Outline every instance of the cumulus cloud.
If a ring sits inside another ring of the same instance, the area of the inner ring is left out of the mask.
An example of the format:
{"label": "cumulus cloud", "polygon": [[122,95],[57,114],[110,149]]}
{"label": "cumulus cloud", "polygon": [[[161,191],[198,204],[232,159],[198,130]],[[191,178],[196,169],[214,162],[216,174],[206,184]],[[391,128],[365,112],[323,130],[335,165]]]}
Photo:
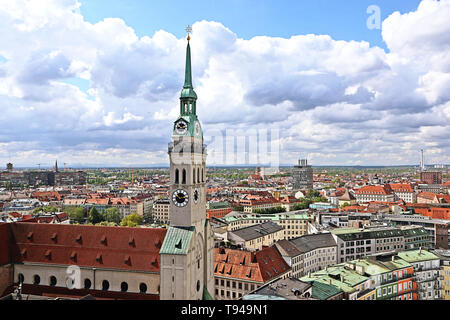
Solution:
{"label": "cumulus cloud", "polygon": [[[326,35],[297,35],[287,39],[274,37],[260,36],[245,40],[217,21],[199,21],[194,23],[191,44],[194,85],[199,98],[197,111],[203,124],[204,134],[232,129],[247,130],[278,129],[282,164],[295,163],[299,155],[309,155],[315,164],[401,164],[418,162],[417,149],[429,149],[429,162],[450,162],[450,149],[448,135],[450,131],[450,20],[450,0],[423,0],[416,11],[404,14],[394,13],[383,21],[382,35],[389,52],[363,41],[337,41]],[[167,145],[171,132],[170,128],[178,113],[178,97],[183,83],[186,41],[162,30],[140,38],[122,19],[111,17],[94,24],[87,22],[80,13],[77,0],[0,0],[0,102],[2,106],[0,133],[0,145],[4,160],[24,165],[64,158],[66,162],[103,165],[167,164]],[[90,87],[86,93],[67,79],[86,79]]]}

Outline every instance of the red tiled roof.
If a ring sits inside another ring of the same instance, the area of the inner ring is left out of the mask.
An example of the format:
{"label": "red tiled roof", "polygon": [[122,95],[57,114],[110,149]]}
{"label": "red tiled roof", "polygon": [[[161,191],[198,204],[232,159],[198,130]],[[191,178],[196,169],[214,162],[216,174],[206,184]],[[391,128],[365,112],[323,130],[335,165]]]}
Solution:
{"label": "red tiled roof", "polygon": [[375,186],[369,185],[371,186],[364,186],[359,189],[358,189],[354,192],[357,194],[373,194],[377,195],[381,194],[384,195],[388,195],[392,194],[392,190],[390,189],[389,185],[381,186]]}
{"label": "red tiled roof", "polygon": [[391,189],[395,192],[413,192],[413,190],[411,184],[402,184],[398,183],[400,184],[390,184]]}
{"label": "red tiled roof", "polygon": [[[25,223],[10,223],[14,242],[11,248],[14,261],[36,262],[69,265],[76,264],[80,266],[102,267],[116,269],[159,272],[160,264],[159,251],[167,230],[163,229],[116,227],[73,225]],[[129,262],[125,263],[124,258],[127,254],[131,257]],[[134,247],[129,244],[129,238],[134,238]],[[23,257],[21,253],[25,249],[26,253]],[[101,240],[106,236],[107,242]],[[72,260],[76,254],[76,261]],[[51,252],[51,256],[45,254]],[[97,259],[100,255],[102,259]]]}
{"label": "red tiled roof", "polygon": [[249,281],[264,283],[281,275],[290,270],[290,268],[277,250],[273,247],[266,247],[261,250],[256,252],[252,252],[240,250],[217,248],[214,249],[214,257],[215,261],[214,266],[214,272],[215,276],[225,277]]}
{"label": "red tiled roof", "polygon": [[434,200],[437,195],[437,194],[430,192],[426,191],[424,191],[420,193],[417,195],[417,198],[420,198],[418,197],[429,200]]}
{"label": "red tiled roof", "polygon": [[450,203],[450,195],[438,194],[437,197],[440,203]]}

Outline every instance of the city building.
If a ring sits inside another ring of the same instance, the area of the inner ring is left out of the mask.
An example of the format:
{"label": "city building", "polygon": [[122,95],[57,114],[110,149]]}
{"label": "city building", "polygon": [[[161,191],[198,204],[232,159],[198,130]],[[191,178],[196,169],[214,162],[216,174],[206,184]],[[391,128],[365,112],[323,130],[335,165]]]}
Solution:
{"label": "city building", "polygon": [[291,268],[293,277],[298,278],[310,272],[314,272],[320,270],[337,263],[337,246],[333,236],[329,233],[318,233],[320,234],[306,235],[294,239],[279,241],[275,245],[280,253]]}
{"label": "city building", "polygon": [[440,278],[442,287],[442,299],[445,300],[450,300],[450,250],[445,250],[440,249],[436,250],[433,250],[432,253],[439,257],[440,261],[441,270],[441,274]]}
{"label": "city building", "polygon": [[379,228],[364,228],[360,229],[354,228],[341,228],[333,229],[331,232],[338,246],[338,262],[344,262],[361,258],[370,255],[388,252],[398,252],[404,250],[404,237],[403,233],[399,228],[391,227],[381,227]]}
{"label": "city building", "polygon": [[354,192],[358,203],[365,203],[373,201],[393,202],[395,198],[391,188],[387,185],[382,186],[380,185],[367,185],[369,186],[364,186]]}
{"label": "city building", "polygon": [[406,202],[407,203],[412,203],[416,202],[416,194],[414,191],[413,187],[408,183],[398,183],[396,184],[390,184],[390,188],[391,188],[394,194],[394,201],[402,200]]}
{"label": "city building", "polygon": [[242,248],[249,251],[256,251],[261,249],[266,246],[267,247],[272,245],[278,241],[284,238],[284,228],[283,228],[271,221],[270,221],[255,225],[249,226],[244,228],[231,231],[228,232],[227,239],[234,245],[240,246]]}
{"label": "city building", "polygon": [[248,226],[271,221],[284,228],[284,239],[292,239],[303,235],[308,234],[308,224],[314,220],[314,216],[304,211],[294,211],[290,212],[273,214],[251,214],[231,213],[222,219],[228,224],[228,231],[232,231],[238,229]]}
{"label": "city building", "polygon": [[293,169],[293,189],[296,190],[301,190],[312,189],[313,187],[313,170],[312,166],[307,164],[307,159],[301,159],[298,161],[298,165],[295,165]]}
{"label": "city building", "polygon": [[158,199],[153,202],[153,210],[152,215],[154,220],[161,223],[168,224],[170,221],[170,208],[171,208],[170,204],[170,200],[166,198],[162,198],[164,199]]}
{"label": "city building", "polygon": [[232,211],[232,208],[228,202],[224,201],[220,201],[214,202],[210,201],[206,203],[207,209],[207,216],[209,220],[213,217],[218,218],[222,218],[224,217]]}
{"label": "city building", "polygon": [[420,249],[418,250],[412,250],[398,253],[398,257],[406,261],[412,265],[414,269],[418,292],[418,300],[438,300],[442,298],[441,271],[440,262],[440,258],[434,254],[424,250]]}
{"label": "city building", "polygon": [[442,172],[440,171],[434,171],[436,172],[428,171],[422,171],[424,172],[420,172],[420,179],[423,183],[432,185],[433,184],[442,184]]}
{"label": "city building", "polygon": [[214,256],[215,261],[214,266],[214,282],[215,286],[214,293],[215,300],[225,300],[238,299],[252,291],[278,279],[289,278],[291,270],[275,247],[267,247],[257,252],[251,252],[243,250],[216,248]]}

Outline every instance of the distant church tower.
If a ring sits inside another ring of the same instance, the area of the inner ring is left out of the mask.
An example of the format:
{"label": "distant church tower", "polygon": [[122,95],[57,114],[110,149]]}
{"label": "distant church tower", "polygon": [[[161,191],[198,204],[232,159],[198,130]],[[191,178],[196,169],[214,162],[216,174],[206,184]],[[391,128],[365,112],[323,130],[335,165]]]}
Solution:
{"label": "distant church tower", "polygon": [[[203,143],[203,136],[201,126],[196,114],[196,104],[197,96],[192,86],[191,58],[189,41],[190,37],[188,33],[188,41],[186,53],[185,81],[180,97],[180,114],[173,127],[172,141],[169,145],[168,152],[170,160],[170,225],[160,251],[161,261],[160,275],[161,279],[160,290],[160,300],[199,300],[211,296],[214,288],[213,266],[214,260],[214,244],[213,233],[208,220],[206,218],[206,194],[205,190],[206,172],[206,147]],[[186,31],[190,32],[190,26]]]}

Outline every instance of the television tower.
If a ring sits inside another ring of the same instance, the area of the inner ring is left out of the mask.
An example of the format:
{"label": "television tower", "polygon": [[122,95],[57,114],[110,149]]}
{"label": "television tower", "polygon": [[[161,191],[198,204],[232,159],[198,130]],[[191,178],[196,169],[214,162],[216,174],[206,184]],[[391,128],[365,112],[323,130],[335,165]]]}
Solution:
{"label": "television tower", "polygon": [[421,171],[425,171],[424,155],[423,149],[421,149],[421,160],[420,169]]}

